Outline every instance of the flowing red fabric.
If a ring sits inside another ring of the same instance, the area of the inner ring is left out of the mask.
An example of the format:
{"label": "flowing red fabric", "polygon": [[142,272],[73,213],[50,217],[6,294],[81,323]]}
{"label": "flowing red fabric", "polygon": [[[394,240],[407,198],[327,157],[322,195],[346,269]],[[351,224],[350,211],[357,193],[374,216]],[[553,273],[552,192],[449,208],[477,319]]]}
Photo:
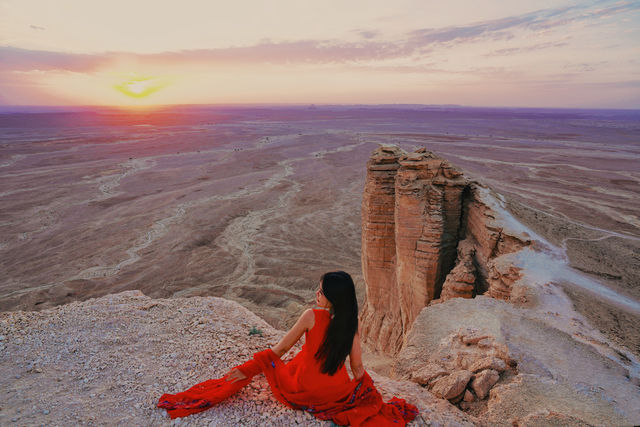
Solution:
{"label": "flowing red fabric", "polygon": [[306,341],[301,350],[290,362],[285,363],[270,349],[255,353],[253,359],[237,367],[248,377],[244,380],[232,383],[226,381],[226,377],[205,381],[175,395],[163,394],[157,406],[166,409],[172,419],[203,411],[211,407],[234,394],[250,382],[252,377],[260,372],[264,373],[276,398],[284,404],[292,408],[306,411],[323,420],[330,420],[339,425],[364,426],[403,426],[418,414],[417,408],[403,399],[393,398],[387,403],[383,402],[382,397],[375,387],[373,381],[366,371],[360,380],[350,380],[344,364],[333,376],[321,373],[321,365],[314,356],[322,341],[330,320],[330,314],[325,310],[314,310],[315,318],[314,327],[306,333]]}

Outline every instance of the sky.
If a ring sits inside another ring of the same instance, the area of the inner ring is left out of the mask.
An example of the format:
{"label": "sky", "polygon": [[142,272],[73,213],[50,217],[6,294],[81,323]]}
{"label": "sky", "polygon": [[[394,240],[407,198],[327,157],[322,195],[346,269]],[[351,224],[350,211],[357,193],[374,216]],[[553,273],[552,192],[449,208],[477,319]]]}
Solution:
{"label": "sky", "polygon": [[640,1],[488,0],[269,0],[153,0],[0,0],[0,105],[90,105],[139,106],[179,104],[451,104],[485,106],[596,108],[640,108]]}

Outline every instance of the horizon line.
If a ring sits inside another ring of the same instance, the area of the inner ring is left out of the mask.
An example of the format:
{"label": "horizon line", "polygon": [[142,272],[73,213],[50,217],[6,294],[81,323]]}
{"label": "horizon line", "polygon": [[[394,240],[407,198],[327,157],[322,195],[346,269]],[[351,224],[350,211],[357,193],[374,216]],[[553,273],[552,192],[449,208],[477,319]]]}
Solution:
{"label": "horizon line", "polygon": [[[28,109],[37,110],[54,109],[58,112],[77,112],[71,109],[94,110],[108,109],[133,112],[138,111],[146,111],[176,108],[194,107],[199,108],[212,107],[221,108],[228,107],[232,108],[253,107],[271,108],[288,107],[318,108],[323,107],[359,107],[432,108],[475,109],[508,109],[531,110],[598,111],[640,111],[640,107],[633,108],[609,107],[559,107],[547,106],[543,107],[523,106],[485,106],[454,104],[432,104],[410,103],[310,103],[284,103],[196,103],[174,104],[140,105],[116,105],[74,104],[52,105],[14,104],[0,104],[0,114],[12,113],[29,113]],[[41,114],[48,111],[40,111]]]}

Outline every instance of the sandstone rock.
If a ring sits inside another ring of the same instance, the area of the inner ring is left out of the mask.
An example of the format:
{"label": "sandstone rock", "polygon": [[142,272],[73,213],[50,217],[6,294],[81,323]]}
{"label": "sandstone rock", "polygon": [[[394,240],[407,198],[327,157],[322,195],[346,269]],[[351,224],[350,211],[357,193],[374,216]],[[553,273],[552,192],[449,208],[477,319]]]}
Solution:
{"label": "sandstone rock", "polygon": [[395,206],[395,180],[400,158],[405,152],[397,147],[380,147],[373,154],[367,164],[367,175],[362,204],[362,268],[367,291],[365,304],[361,315],[362,335],[377,351],[394,352],[400,347],[404,331],[398,327],[400,309],[398,295],[395,287],[395,228],[394,224]]}
{"label": "sandstone rock", "polygon": [[448,399],[450,403],[455,405],[458,404],[463,401],[464,393],[464,391],[454,398]]}
{"label": "sandstone rock", "polygon": [[471,372],[463,370],[459,370],[451,373],[451,374],[436,380],[431,388],[432,393],[439,397],[446,399],[454,399],[462,395],[472,376]]}
{"label": "sandstone rock", "polygon": [[438,378],[449,374],[449,371],[438,364],[434,363],[429,363],[411,375],[411,380],[419,384],[424,385],[428,385],[434,380]]}
{"label": "sandstone rock", "polygon": [[493,356],[489,356],[479,360],[470,366],[469,370],[475,373],[487,369],[489,369],[501,372],[507,369],[507,365],[504,360],[498,358]]}
{"label": "sandstone rock", "polygon": [[[361,317],[363,339],[377,351],[396,354],[419,312],[432,301],[439,299],[443,301],[456,297],[471,298],[490,289],[489,275],[497,284],[501,276],[490,268],[489,261],[503,254],[515,251],[531,243],[526,237],[513,235],[495,223],[496,213],[491,210],[488,190],[467,179],[449,163],[423,148],[409,154],[397,147],[383,146],[374,151],[367,164],[367,174],[362,204],[362,264],[366,290],[366,298]],[[492,294],[502,298],[509,289],[507,283],[501,287],[496,285]]]}
{"label": "sandstone rock", "polygon": [[465,411],[465,412],[470,410],[473,406],[473,402],[467,402],[463,400],[463,401],[459,403],[459,406],[461,410]]}
{"label": "sandstone rock", "polygon": [[[624,365],[631,359],[617,356],[626,352],[610,346],[593,331],[578,335],[576,330],[588,330],[586,324],[570,307],[558,284],[546,280],[544,262],[530,262],[530,256],[546,243],[537,240],[531,248],[531,236],[506,209],[505,201],[487,188],[468,180],[444,161],[423,149],[407,154],[391,148],[375,152],[370,163],[379,161],[378,168],[369,166],[363,202],[363,246],[362,258],[367,294],[363,316],[363,338],[379,350],[394,354],[394,373],[422,384],[436,394],[483,416],[483,422],[498,425],[544,422],[560,419],[607,425],[638,424],[637,389]],[[365,206],[384,213],[383,217],[373,217]],[[463,372],[476,372],[473,381],[464,378]],[[500,383],[500,372],[508,371]]]}
{"label": "sandstone rock", "polygon": [[456,248],[460,235],[460,223],[462,212],[462,195],[469,182],[446,161],[425,150],[400,157],[396,180],[395,233],[396,255],[396,278],[401,310],[401,322],[406,332],[422,308],[432,300],[440,296],[442,284],[446,276],[453,267],[457,255]]}
{"label": "sandstone rock", "polygon": [[367,165],[367,174],[362,206],[362,262],[367,294],[361,318],[363,326],[362,336],[377,350],[394,354],[400,349],[404,336],[420,310],[432,300],[440,296],[442,284],[454,264],[459,236],[462,211],[462,195],[467,183],[461,173],[453,168],[448,162],[423,149],[408,154],[396,147],[379,147],[372,155]]}
{"label": "sandstone rock", "polygon": [[[420,361],[421,356],[403,349],[396,365],[396,371],[422,384],[426,384],[439,376],[458,370],[466,370],[474,372],[486,369],[494,368],[499,371],[505,371],[511,360],[507,348],[503,343],[497,342],[495,338],[489,335],[485,331],[474,328],[463,328],[441,339],[437,347],[429,353],[425,360]],[[491,344],[487,347],[479,347],[479,343],[485,340]],[[404,361],[410,362],[411,369],[405,371]],[[405,360],[406,353],[412,354],[413,360]]]}
{"label": "sandstone rock", "polygon": [[466,390],[464,394],[463,400],[466,402],[471,402],[475,401],[475,397],[472,392],[471,392],[468,390]]}
{"label": "sandstone rock", "polygon": [[449,347],[450,351],[446,357],[441,360],[447,365],[453,366],[457,369],[463,369],[468,370],[469,366],[474,363],[480,357],[473,352],[467,351],[464,349]]}
{"label": "sandstone rock", "polygon": [[487,295],[498,299],[509,300],[511,296],[513,285],[521,276],[520,269],[508,263],[503,263],[493,260],[488,262],[488,279],[487,277],[488,288]]}
{"label": "sandstone rock", "polygon": [[479,424],[479,420],[464,413],[447,401],[437,397],[426,389],[412,382],[393,380],[389,378],[378,375],[371,370],[370,374],[380,392],[385,400],[389,399],[393,396],[401,396],[416,406],[420,413],[420,417],[412,423],[416,425],[451,426],[474,426]]}
{"label": "sandstone rock", "polygon": [[[214,297],[152,299],[135,290],[118,294],[62,306],[38,312],[0,312],[0,333],[8,344],[0,359],[0,390],[5,390],[0,413],[0,425],[7,425],[13,417],[19,425],[113,425],[116,418],[121,425],[144,425],[165,426],[174,425],[164,410],[155,407],[162,392],[179,392],[199,382],[223,376],[230,367],[246,361],[253,353],[270,347],[285,335],[237,303]],[[179,425],[322,426],[328,424],[306,412],[292,410],[276,400],[264,376],[259,375],[232,399],[202,413],[181,419]],[[376,386],[387,402],[394,394],[419,407],[420,415],[414,424],[469,426],[478,425],[476,420],[413,382],[393,380],[370,371]],[[37,375],[25,374],[26,363],[47,368]],[[208,328],[190,333],[194,319],[203,319]],[[254,326],[263,331],[263,336],[246,333]],[[291,353],[300,351],[298,342]],[[155,304],[155,309],[143,309]],[[96,405],[96,399],[106,404]],[[289,353],[284,360],[294,357]],[[16,377],[15,372],[24,372]]]}
{"label": "sandstone rock", "polygon": [[473,298],[475,295],[475,283],[476,279],[472,256],[469,254],[464,257],[464,259],[459,261],[455,268],[449,273],[443,285],[442,292],[440,299],[443,301],[453,298]]}
{"label": "sandstone rock", "polygon": [[[577,341],[572,334],[557,328],[563,326],[544,312],[539,313],[533,308],[522,308],[509,302],[481,295],[473,299],[455,298],[422,310],[406,338],[401,352],[396,356],[394,370],[398,375],[406,376],[429,363],[441,363],[448,370],[460,369],[453,363],[458,353],[485,353],[483,357],[495,357],[506,362],[508,375],[502,375],[503,379],[491,389],[488,405],[494,408],[490,416],[490,423],[509,424],[509,418],[521,418],[530,413],[546,409],[577,417],[591,424],[616,425],[640,425],[640,410],[637,404],[638,388],[629,378],[624,368],[626,362],[604,355],[591,343]],[[459,336],[473,334],[473,329],[477,330],[477,334],[490,336],[467,347]],[[531,379],[517,386],[511,384],[523,375]],[[547,386],[547,379],[557,379]],[[596,392],[595,396],[589,394],[592,389]],[[601,414],[597,416],[593,413],[596,409]],[[482,349],[481,344],[490,346]],[[627,416],[627,422],[620,421]]]}
{"label": "sandstone rock", "polygon": [[476,273],[477,293],[482,294],[488,290],[489,262],[506,254],[517,252],[532,243],[530,237],[518,231],[512,231],[506,228],[499,214],[491,206],[495,204],[495,199],[488,188],[484,187],[477,183],[471,181],[467,195],[464,201],[464,209],[461,227],[464,239],[458,246],[459,257],[463,258],[466,253],[472,252]]}
{"label": "sandstone rock", "polygon": [[471,383],[471,387],[475,393],[477,397],[481,400],[485,398],[488,394],[490,389],[496,384],[500,377],[498,372],[491,369],[487,369],[477,374]]}
{"label": "sandstone rock", "polygon": [[478,341],[477,345],[481,348],[489,348],[492,344],[492,340],[489,339],[489,338],[485,338]]}

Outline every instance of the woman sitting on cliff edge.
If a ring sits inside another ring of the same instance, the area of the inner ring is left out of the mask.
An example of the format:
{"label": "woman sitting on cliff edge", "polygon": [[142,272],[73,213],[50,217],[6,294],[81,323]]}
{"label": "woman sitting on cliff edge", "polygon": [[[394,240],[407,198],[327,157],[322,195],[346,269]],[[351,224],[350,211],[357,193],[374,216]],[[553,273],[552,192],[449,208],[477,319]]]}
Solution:
{"label": "woman sitting on cliff edge", "polygon": [[[221,379],[209,380],[196,385],[184,392],[173,395],[165,394],[161,397],[158,406],[167,410],[172,419],[205,410],[232,395],[250,382],[252,377],[260,372],[264,373],[276,398],[288,407],[307,411],[322,420],[330,420],[339,425],[363,426],[404,425],[417,415],[417,409],[402,399],[392,398],[388,403],[384,403],[372,380],[363,367],[360,340],[358,332],[358,309],[354,284],[350,275],[342,271],[325,273],[316,294],[316,303],[318,308],[306,310],[287,334],[273,348],[256,353],[253,359],[232,369]],[[286,365],[280,358],[304,335],[306,339],[301,351]],[[354,379],[347,374],[345,361],[348,355]]]}

